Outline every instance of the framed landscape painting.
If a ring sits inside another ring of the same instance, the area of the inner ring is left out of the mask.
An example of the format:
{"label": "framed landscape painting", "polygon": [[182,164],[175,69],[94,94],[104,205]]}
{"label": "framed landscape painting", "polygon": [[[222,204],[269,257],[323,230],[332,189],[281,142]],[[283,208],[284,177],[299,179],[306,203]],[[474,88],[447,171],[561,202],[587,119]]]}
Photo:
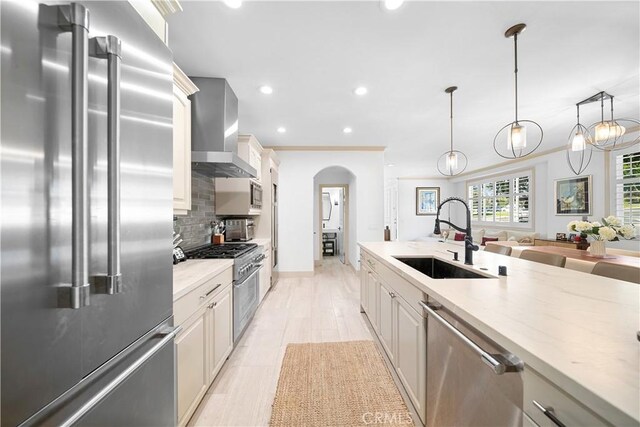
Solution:
{"label": "framed landscape painting", "polygon": [[592,175],[587,176],[575,177],[564,179],[555,180],[555,189],[556,215],[591,215],[592,211]]}
{"label": "framed landscape painting", "polygon": [[436,215],[437,211],[437,208],[440,203],[440,187],[416,187],[416,215]]}

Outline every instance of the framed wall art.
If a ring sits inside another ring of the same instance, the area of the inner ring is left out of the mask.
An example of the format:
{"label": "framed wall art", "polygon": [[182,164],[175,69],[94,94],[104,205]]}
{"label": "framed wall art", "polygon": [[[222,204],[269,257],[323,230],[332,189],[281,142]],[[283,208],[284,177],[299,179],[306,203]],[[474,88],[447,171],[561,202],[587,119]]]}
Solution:
{"label": "framed wall art", "polygon": [[416,187],[416,215],[436,215],[438,206],[440,203],[440,187]]}
{"label": "framed wall art", "polygon": [[592,175],[555,180],[555,187],[554,198],[556,202],[556,215],[591,215],[592,211]]}

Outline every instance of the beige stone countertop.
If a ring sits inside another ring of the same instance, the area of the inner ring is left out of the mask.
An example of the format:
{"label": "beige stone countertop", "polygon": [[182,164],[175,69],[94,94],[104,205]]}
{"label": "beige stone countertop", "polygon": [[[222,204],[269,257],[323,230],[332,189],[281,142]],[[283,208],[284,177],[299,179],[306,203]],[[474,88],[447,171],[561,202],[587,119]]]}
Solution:
{"label": "beige stone countertop", "polygon": [[173,300],[175,301],[188,293],[216,275],[233,266],[233,259],[189,259],[173,266]]}
{"label": "beige stone countertop", "polygon": [[[458,316],[523,360],[526,365],[543,375],[614,425],[637,425],[640,421],[640,343],[635,336],[640,328],[640,285],[482,251],[474,252],[474,266],[464,266],[464,250],[458,246],[439,242],[374,242],[358,244],[394,271],[442,304]],[[446,249],[460,252],[460,266],[469,268],[485,275],[489,273],[496,277],[488,279],[432,279],[394,258],[394,256],[433,256],[451,262],[452,256]],[[508,267],[508,277],[497,277],[498,264]]]}

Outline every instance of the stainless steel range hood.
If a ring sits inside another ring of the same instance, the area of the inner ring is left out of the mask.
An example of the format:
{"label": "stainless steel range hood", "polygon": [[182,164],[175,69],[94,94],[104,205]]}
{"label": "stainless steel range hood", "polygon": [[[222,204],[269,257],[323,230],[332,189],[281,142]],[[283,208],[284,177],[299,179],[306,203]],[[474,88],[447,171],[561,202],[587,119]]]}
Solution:
{"label": "stainless steel range hood", "polygon": [[257,176],[257,171],[237,155],[238,123],[238,99],[225,79],[217,78],[189,77],[200,90],[191,96],[192,108],[192,170],[197,171],[210,177],[235,177],[248,178]]}

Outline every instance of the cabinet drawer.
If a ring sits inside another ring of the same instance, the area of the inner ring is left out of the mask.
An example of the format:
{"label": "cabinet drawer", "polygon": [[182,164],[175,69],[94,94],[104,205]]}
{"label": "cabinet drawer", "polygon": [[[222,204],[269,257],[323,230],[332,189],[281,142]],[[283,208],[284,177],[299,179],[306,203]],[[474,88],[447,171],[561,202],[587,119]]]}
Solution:
{"label": "cabinet drawer", "polygon": [[221,273],[215,276],[181,298],[174,302],[174,320],[176,325],[180,325],[207,302],[208,300],[219,292],[223,290],[224,287],[232,282],[232,268],[230,267]]}
{"label": "cabinet drawer", "polygon": [[552,413],[561,422],[567,426],[606,426],[610,425],[603,420],[580,403],[540,375],[526,366],[524,373],[524,411],[538,426],[545,426],[554,427],[555,425],[551,418],[546,415],[541,408],[538,408],[534,401]]}

